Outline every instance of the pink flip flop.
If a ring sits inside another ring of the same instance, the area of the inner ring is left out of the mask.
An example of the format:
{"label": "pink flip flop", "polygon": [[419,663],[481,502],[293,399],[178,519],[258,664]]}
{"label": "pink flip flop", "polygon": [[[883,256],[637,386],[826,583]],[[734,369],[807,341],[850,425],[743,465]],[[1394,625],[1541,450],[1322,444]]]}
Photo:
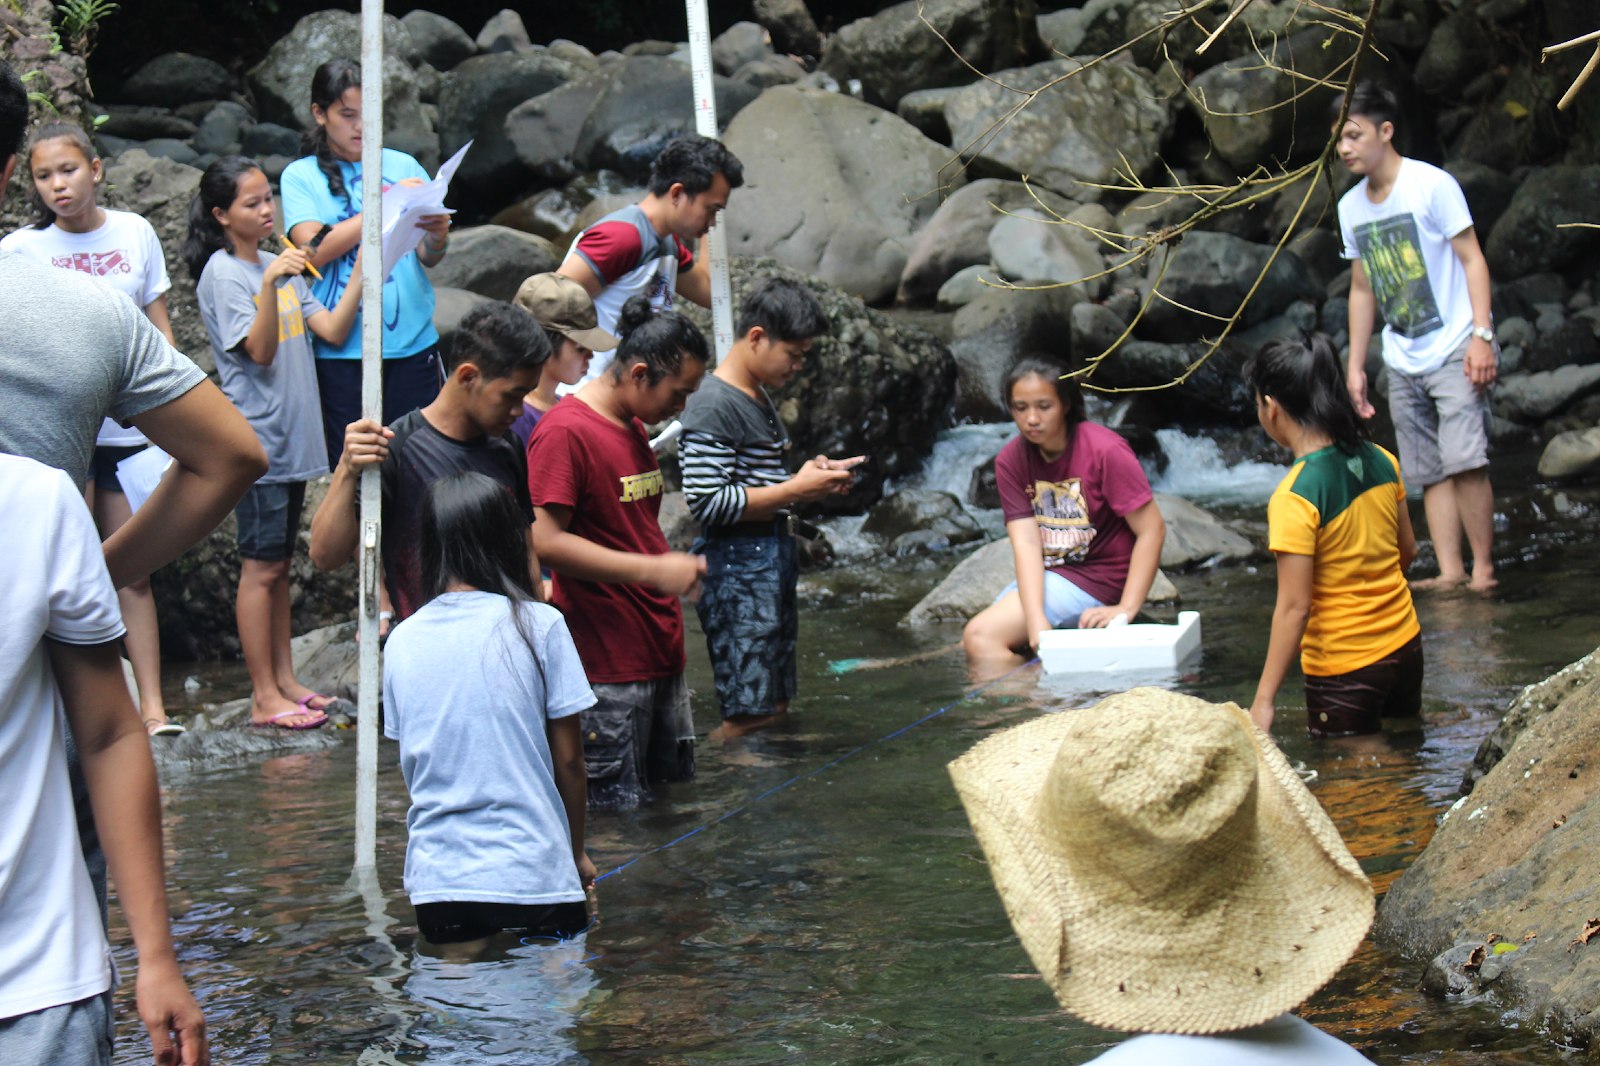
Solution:
{"label": "pink flip flop", "polygon": [[[321,711],[307,706],[309,700],[316,698],[314,693],[296,701],[299,710],[282,712],[269,718],[266,723],[252,723],[253,728],[267,728],[272,727],[297,731],[318,728],[327,723],[329,717]],[[305,714],[320,715],[320,717],[312,721],[298,725],[279,725],[279,719]]]}

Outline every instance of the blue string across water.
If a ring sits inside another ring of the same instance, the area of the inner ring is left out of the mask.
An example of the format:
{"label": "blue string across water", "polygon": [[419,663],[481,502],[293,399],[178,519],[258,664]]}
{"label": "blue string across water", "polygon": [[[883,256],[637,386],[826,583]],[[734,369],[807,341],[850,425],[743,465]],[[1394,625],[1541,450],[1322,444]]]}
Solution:
{"label": "blue string across water", "polygon": [[644,859],[678,844],[730,818],[795,783],[818,774],[869,748],[879,745],[941,715],[992,686],[1039,662],[1036,658],[1009,672],[976,687],[949,704],[879,738],[862,745],[807,772],[796,776],[760,794],[731,810],[666,843],[642,853],[631,860],[597,877],[596,883],[619,873]]}

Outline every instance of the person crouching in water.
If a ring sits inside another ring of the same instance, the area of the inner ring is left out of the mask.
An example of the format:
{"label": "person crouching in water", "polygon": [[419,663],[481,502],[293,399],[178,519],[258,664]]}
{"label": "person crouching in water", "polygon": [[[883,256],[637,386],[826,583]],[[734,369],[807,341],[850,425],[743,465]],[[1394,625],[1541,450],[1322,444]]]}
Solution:
{"label": "person crouching in water", "polygon": [[622,340],[608,368],[542,417],[529,439],[527,458],[530,499],[536,511],[533,535],[539,558],[554,572],[553,601],[566,618],[598,703],[583,715],[591,810],[629,810],[654,801],[649,785],[694,779],[694,730],[684,672],[686,660],[681,596],[696,596],[707,565],[704,558],[670,550],[658,521],[664,481],[644,427],[676,415],[703,379],[710,352],[702,333],[679,312],[653,312],[646,296],[634,296],[626,302],[616,331]]}
{"label": "person crouching in water", "polygon": [[538,601],[526,516],[500,482],[476,471],[459,471],[433,483],[423,500],[420,530],[423,579],[428,601],[391,631],[384,658],[385,735],[399,742],[401,768],[411,797],[404,881],[422,935],[433,944],[467,944],[510,928],[535,936],[568,938],[588,926],[585,893],[597,874],[584,849],[585,769],[578,714],[595,703],[565,621],[557,610]]}
{"label": "person crouching in water", "polygon": [[1040,633],[1055,628],[1100,628],[1121,616],[1133,623],[1155,578],[1166,528],[1147,478],[1131,447],[1116,432],[1087,420],[1081,393],[1067,368],[1040,354],[1021,357],[1003,377],[1001,400],[1021,431],[996,456],[995,471],[1017,577],[991,606],[973,617],[964,629],[963,644],[976,676],[987,679],[1016,668],[1037,650]]}
{"label": "person crouching in water", "polygon": [[1268,501],[1269,547],[1277,558],[1278,594],[1268,653],[1250,713],[1262,731],[1271,729],[1276,697],[1297,648],[1301,651],[1309,730],[1315,736],[1379,733],[1382,719],[1420,715],[1423,668],[1419,623],[1404,572],[1417,550],[1396,457],[1369,441],[1328,338],[1319,332],[1308,345],[1284,340],[1265,345],[1244,368],[1245,381],[1255,394],[1259,422],[1274,441],[1292,452],[1296,462]]}
{"label": "person crouching in water", "polygon": [[1137,688],[1078,711],[1044,715],[988,738],[948,766],[1011,923],[1030,959],[1065,1010],[1095,1026],[1140,1034],[1092,1060],[1098,1066],[1359,1066],[1369,1061],[1354,1048],[1289,1013],[1330,980],[1361,945],[1375,913],[1373,888],[1320,805],[1276,747],[1239,707],[1152,688]]}

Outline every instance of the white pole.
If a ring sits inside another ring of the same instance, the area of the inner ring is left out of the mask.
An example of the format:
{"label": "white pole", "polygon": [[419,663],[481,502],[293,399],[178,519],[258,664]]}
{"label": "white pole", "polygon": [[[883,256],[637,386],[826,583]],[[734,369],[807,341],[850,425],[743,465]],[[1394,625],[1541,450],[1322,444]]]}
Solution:
{"label": "white pole", "polygon": [[[361,335],[362,349],[362,413],[365,418],[382,421],[382,182],[381,159],[383,132],[383,0],[362,0],[362,244],[363,250]],[[358,746],[355,851],[356,869],[375,867],[376,821],[377,722],[381,691],[378,604],[381,491],[377,466],[367,466],[360,479],[360,542]]]}
{"label": "white pole", "polygon": [[[697,133],[715,140],[718,136],[714,90],[714,75],[706,0],[686,0]],[[714,361],[730,349],[734,341],[729,266],[725,228],[719,223],[708,232],[702,244],[702,252],[707,256],[711,283],[711,305],[714,333],[713,355]]]}

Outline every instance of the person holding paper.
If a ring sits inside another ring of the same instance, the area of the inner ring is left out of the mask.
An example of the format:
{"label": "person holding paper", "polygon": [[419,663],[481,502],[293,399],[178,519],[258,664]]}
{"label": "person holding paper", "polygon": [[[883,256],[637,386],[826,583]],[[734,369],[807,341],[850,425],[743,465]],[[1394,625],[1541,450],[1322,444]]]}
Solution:
{"label": "person holding paper", "polygon": [[[348,284],[361,285],[353,267],[361,237],[362,169],[361,77],[359,64],[347,59],[333,59],[319,66],[312,80],[312,113],[316,124],[303,140],[303,156],[285,168],[280,182],[288,235],[324,277],[310,280],[311,292],[326,308],[337,306]],[[449,216],[436,214],[418,220],[425,235],[414,252],[401,259],[383,284],[384,425],[434,401],[442,382],[437,333],[433,325],[434,291],[424,268],[436,265],[445,255],[449,237]],[[316,339],[315,354],[328,463],[334,466],[342,452],[345,427],[361,418],[361,328],[359,315],[342,344]],[[423,185],[429,178],[421,164],[407,154],[385,148],[382,154],[383,185]]]}

